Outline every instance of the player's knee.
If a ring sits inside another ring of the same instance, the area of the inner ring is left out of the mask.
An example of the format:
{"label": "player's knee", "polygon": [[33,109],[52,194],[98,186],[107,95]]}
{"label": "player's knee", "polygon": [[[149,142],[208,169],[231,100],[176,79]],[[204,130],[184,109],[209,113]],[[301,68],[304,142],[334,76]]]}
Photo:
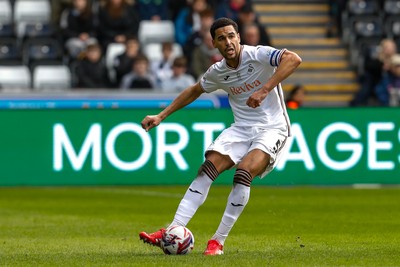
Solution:
{"label": "player's knee", "polygon": [[204,173],[213,181],[218,177],[219,173],[216,168],[214,164],[209,160],[205,160],[205,162],[201,165],[199,169],[198,174],[199,175],[202,173]]}
{"label": "player's knee", "polygon": [[252,175],[247,171],[243,169],[237,169],[234,176],[233,182],[236,183],[244,185],[250,187],[251,183],[253,179]]}

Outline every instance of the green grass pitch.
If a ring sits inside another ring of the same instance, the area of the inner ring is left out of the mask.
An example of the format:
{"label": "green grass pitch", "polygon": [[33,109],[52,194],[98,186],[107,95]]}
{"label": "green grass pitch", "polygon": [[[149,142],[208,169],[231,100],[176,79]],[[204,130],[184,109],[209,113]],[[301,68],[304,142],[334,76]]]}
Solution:
{"label": "green grass pitch", "polygon": [[206,257],[202,255],[207,241],[215,231],[224,210],[230,187],[214,185],[207,200],[188,225],[195,237],[195,248],[191,254],[183,256],[165,256],[160,249],[142,243],[137,236],[140,231],[154,231],[164,226],[170,221],[187,186],[145,187],[44,187],[0,188],[0,266],[278,266],[400,266],[400,188],[386,188],[375,190],[356,190],[351,188],[301,187],[277,187],[253,186],[249,203],[233,229],[225,244],[225,256]]}

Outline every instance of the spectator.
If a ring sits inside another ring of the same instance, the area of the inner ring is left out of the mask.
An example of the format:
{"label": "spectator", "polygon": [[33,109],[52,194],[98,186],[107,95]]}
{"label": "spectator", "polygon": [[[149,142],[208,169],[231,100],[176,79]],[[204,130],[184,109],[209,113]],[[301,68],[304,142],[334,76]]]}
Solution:
{"label": "spectator", "polygon": [[390,59],[397,51],[396,43],[390,39],[383,39],[380,44],[377,53],[371,53],[369,50],[365,57],[364,70],[360,78],[360,89],[355,95],[353,99],[350,103],[350,106],[359,106],[368,105],[370,100],[376,100],[375,89],[377,84],[382,78],[382,73],[388,70],[390,65]]}
{"label": "spectator", "polygon": [[239,11],[244,5],[248,4],[252,4],[252,2],[248,0],[226,0],[228,1],[223,1],[218,5],[216,14],[216,18],[226,17],[231,19],[235,21],[236,22],[238,21]]}
{"label": "spectator", "polygon": [[259,35],[259,45],[261,45],[272,46],[271,39],[268,33],[267,32],[267,28],[260,23],[256,14],[253,9],[252,5],[250,4],[246,4],[239,10],[237,24],[238,24],[239,32],[242,36],[243,34],[245,25],[252,24],[256,25],[258,29]]}
{"label": "spectator", "polygon": [[200,29],[197,31],[193,32],[190,36],[183,49],[184,54],[188,61],[189,62],[193,61],[192,60],[192,54],[194,49],[198,46],[202,44],[204,35],[210,35],[209,31],[212,24],[214,20],[214,13],[212,9],[211,8],[207,8],[199,13],[200,17]]}
{"label": "spectator", "polygon": [[[51,9],[51,22],[55,24],[58,24],[60,20],[62,12],[67,8],[72,6],[73,2],[73,0],[59,0],[55,1],[50,1]],[[15,6],[15,0],[11,0],[12,6]]]}
{"label": "spectator", "polygon": [[177,57],[174,61],[172,67],[172,73],[173,73],[171,77],[162,81],[161,86],[163,92],[175,92],[175,93],[183,91],[186,88],[194,84],[196,82],[195,81],[194,77],[189,74],[185,73],[187,72],[187,62],[186,58],[182,56],[183,57]]}
{"label": "spectator", "polygon": [[156,83],[155,83],[154,79],[149,70],[149,62],[147,57],[143,55],[138,55],[135,60],[132,67],[132,71],[124,76],[123,77],[122,82],[120,87],[125,90],[134,89],[150,89],[155,88]]}
{"label": "spectator", "polygon": [[256,46],[260,44],[260,33],[259,29],[256,24],[245,24],[242,30],[241,38],[242,44]]}
{"label": "spectator", "polygon": [[212,38],[210,34],[204,34],[202,39],[202,43],[193,50],[192,58],[191,63],[191,69],[196,79],[206,72],[209,67],[213,64],[219,61],[223,58],[217,49],[213,46]]}
{"label": "spectator", "polygon": [[88,46],[83,58],[77,62],[76,70],[77,82],[77,88],[110,88],[110,82],[108,76],[108,72],[106,67],[102,56],[102,52],[101,48],[99,44],[92,44]]}
{"label": "spectator", "polygon": [[129,4],[126,0],[107,0],[104,5],[100,7],[99,12],[99,38],[104,52],[109,44],[114,42],[119,43],[124,43],[128,36],[137,36],[138,32],[139,22],[139,17],[133,5]]}
{"label": "spectator", "polygon": [[140,44],[137,38],[132,36],[127,38],[125,42],[125,52],[120,55],[116,57],[113,66],[115,70],[116,74],[116,78],[117,84],[120,84],[123,76],[131,71],[135,59],[138,55],[140,52]]}
{"label": "spectator", "polygon": [[187,7],[181,10],[178,15],[175,21],[175,36],[176,42],[180,44],[184,48],[190,36],[195,32],[199,31],[201,27],[200,18],[200,12],[207,8],[207,0],[193,0],[193,2]]}
{"label": "spectator", "polygon": [[140,20],[151,20],[155,21],[162,20],[168,20],[169,18],[169,9],[168,2],[170,1],[164,0],[137,0],[136,3],[137,9],[140,16]]}
{"label": "spectator", "polygon": [[156,60],[150,63],[151,67],[151,71],[155,78],[158,85],[160,85],[163,80],[168,79],[172,76],[172,66],[174,58],[173,51],[173,43],[169,42],[164,42],[161,47],[162,51],[162,57],[160,60]]}
{"label": "spectator", "polygon": [[399,95],[400,89],[400,54],[396,54],[391,57],[390,65],[388,70],[383,74],[381,81],[377,84],[376,89],[376,93],[380,104],[384,106],[389,106],[391,96],[396,97]]}
{"label": "spectator", "polygon": [[90,44],[96,43],[95,32],[94,18],[88,0],[73,0],[73,6],[64,10],[61,15],[60,23],[60,27],[64,43],[70,57],[76,59],[79,54],[86,49],[87,45]]}
{"label": "spectator", "polygon": [[300,84],[296,84],[298,85],[295,85],[288,95],[287,99],[286,100],[286,104],[287,108],[292,109],[296,109],[300,108],[303,104],[306,92],[306,90],[304,86]]}

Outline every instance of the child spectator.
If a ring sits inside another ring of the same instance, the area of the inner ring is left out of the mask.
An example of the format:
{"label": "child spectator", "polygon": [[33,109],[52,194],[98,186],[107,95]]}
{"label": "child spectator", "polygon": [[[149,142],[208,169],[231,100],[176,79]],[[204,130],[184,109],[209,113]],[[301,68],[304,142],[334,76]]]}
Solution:
{"label": "child spectator", "polygon": [[125,52],[120,55],[116,57],[113,66],[116,72],[116,79],[118,85],[122,81],[123,76],[131,71],[135,58],[137,57],[140,52],[140,44],[137,38],[135,37],[128,37],[126,41],[125,42]]}
{"label": "child spectator", "polygon": [[304,100],[306,92],[306,90],[304,86],[299,84],[297,85],[295,85],[288,95],[286,102],[287,108],[292,109],[297,109],[303,105]]}
{"label": "child spectator", "polygon": [[173,43],[169,42],[164,42],[161,47],[162,51],[162,59],[151,62],[151,71],[155,78],[156,78],[157,84],[161,84],[162,81],[171,77],[172,75],[172,69],[171,69],[174,58],[173,51]]}
{"label": "child spectator", "polygon": [[172,77],[169,78],[162,81],[161,86],[163,92],[173,92],[177,93],[182,91],[195,83],[195,79],[190,75],[186,73],[187,71],[187,62],[185,57],[177,57],[174,61],[172,67],[172,73],[173,71]]}
{"label": "child spectator", "polygon": [[133,64],[131,72],[123,76],[121,85],[121,89],[129,90],[130,89],[151,89],[155,88],[155,81],[149,70],[149,62],[146,56],[142,55],[138,55],[135,60]]}
{"label": "child spectator", "polygon": [[83,58],[77,62],[76,72],[77,78],[77,88],[91,88],[95,89],[102,88],[110,88],[110,82],[108,76],[108,72],[102,57],[102,51],[100,45],[96,44],[92,44],[88,46]]}

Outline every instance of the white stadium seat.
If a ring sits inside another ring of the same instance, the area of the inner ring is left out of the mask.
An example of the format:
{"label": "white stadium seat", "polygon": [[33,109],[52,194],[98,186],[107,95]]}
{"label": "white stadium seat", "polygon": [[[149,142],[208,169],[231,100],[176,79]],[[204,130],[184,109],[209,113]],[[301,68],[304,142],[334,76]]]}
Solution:
{"label": "white stadium seat", "polygon": [[12,22],[12,8],[11,4],[9,0],[0,0],[0,24],[7,24]]}
{"label": "white stadium seat", "polygon": [[175,38],[175,27],[173,22],[169,20],[153,21],[148,20],[144,20],[140,22],[138,36],[139,40],[142,45],[150,43],[161,43],[167,41],[174,42]]}
{"label": "white stadium seat", "polygon": [[[150,61],[158,61],[162,59],[162,44],[160,43],[149,43],[151,44],[146,44],[144,47],[144,53],[149,60]],[[184,55],[183,54],[182,48],[179,43],[174,43],[173,46],[173,57],[176,57]]]}
{"label": "white stadium seat", "polygon": [[14,8],[14,19],[15,25],[22,21],[29,22],[46,22],[50,21],[51,17],[51,6],[49,0],[16,0]]}
{"label": "white stadium seat", "polygon": [[106,53],[105,56],[105,61],[107,69],[109,74],[109,78],[113,81],[115,81],[115,71],[113,67],[114,66],[114,62],[117,56],[125,52],[125,44],[119,43],[110,43],[107,47]]}
{"label": "white stadium seat", "polygon": [[0,86],[4,91],[9,90],[29,89],[31,86],[31,77],[30,72],[28,67],[24,65],[14,65],[12,66],[0,66]]}
{"label": "white stadium seat", "polygon": [[51,65],[47,66],[43,65],[39,65],[34,68],[33,73],[33,88],[36,90],[46,90],[50,91],[65,90],[70,90],[71,86],[72,79],[70,70],[67,66],[63,65]]}

